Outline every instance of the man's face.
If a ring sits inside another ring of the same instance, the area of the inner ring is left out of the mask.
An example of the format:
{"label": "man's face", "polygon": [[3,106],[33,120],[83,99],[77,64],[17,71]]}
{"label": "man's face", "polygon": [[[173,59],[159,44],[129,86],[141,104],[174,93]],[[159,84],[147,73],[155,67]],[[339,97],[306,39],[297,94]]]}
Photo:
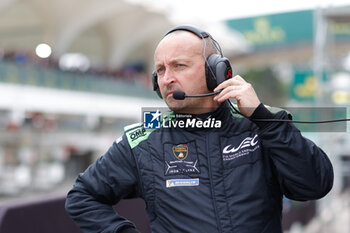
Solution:
{"label": "man's face", "polygon": [[193,98],[187,98],[184,100],[175,100],[172,95],[176,91],[182,91],[188,94],[201,94],[209,92],[206,85],[205,72],[205,59],[203,53],[203,41],[195,35],[189,32],[183,31],[179,31],[167,35],[159,44],[156,49],[154,58],[157,75],[161,94],[170,109],[179,113],[190,113],[197,114],[212,111],[219,105],[213,101],[213,97]]}

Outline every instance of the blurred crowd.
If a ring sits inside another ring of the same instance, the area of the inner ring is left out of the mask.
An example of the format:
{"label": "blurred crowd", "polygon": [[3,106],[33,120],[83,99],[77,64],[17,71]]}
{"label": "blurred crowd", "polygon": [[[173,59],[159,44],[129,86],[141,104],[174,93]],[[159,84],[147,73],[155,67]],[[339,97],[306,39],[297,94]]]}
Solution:
{"label": "blurred crowd", "polygon": [[38,57],[35,53],[31,53],[22,51],[10,50],[6,50],[0,47],[0,61],[14,62],[16,64],[21,66],[24,65],[34,65],[44,69],[53,69],[58,70],[63,72],[67,72],[84,75],[91,75],[97,77],[101,77],[115,79],[120,80],[138,85],[141,85],[150,90],[152,84],[150,74],[146,70],[145,66],[143,62],[136,62],[128,64],[121,68],[115,69],[109,69],[105,67],[101,66],[96,66],[91,65],[88,69],[84,70],[78,68],[62,69],[59,64],[59,59],[52,56],[46,58],[42,58]]}

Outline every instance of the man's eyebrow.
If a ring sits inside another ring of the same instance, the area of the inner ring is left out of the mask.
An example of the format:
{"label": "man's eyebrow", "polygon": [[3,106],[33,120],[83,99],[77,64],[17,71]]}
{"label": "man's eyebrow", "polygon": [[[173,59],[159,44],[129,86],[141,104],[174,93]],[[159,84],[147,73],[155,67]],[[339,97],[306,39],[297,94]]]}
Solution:
{"label": "man's eyebrow", "polygon": [[181,58],[176,58],[170,59],[170,63],[187,62],[190,62],[192,60],[188,58],[184,58],[180,57]]}
{"label": "man's eyebrow", "polygon": [[[189,58],[184,58],[180,57],[182,58],[174,58],[170,59],[168,63],[171,64],[182,62],[187,62],[185,63],[191,62],[191,59]],[[158,62],[160,63],[155,63],[155,67],[158,67],[163,65],[163,62]]]}

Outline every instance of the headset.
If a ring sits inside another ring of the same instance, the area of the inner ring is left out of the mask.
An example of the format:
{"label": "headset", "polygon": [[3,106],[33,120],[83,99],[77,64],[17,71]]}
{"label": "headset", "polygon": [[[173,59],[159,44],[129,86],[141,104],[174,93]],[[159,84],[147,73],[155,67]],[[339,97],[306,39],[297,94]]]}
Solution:
{"label": "headset", "polygon": [[[204,45],[203,54],[205,57],[206,47],[206,41],[203,39],[209,38],[212,42],[219,54],[212,54],[205,58],[205,66],[206,82],[208,90],[212,91],[221,83],[228,79],[232,78],[232,68],[228,59],[224,57],[220,46],[218,42],[208,33],[194,26],[182,25],[183,26],[178,26],[171,29],[165,34],[163,38],[169,34],[176,31],[187,31],[192,33],[204,40]],[[350,121],[349,117],[344,119],[335,119],[320,121],[301,121],[286,119],[252,119],[250,120],[265,122],[281,122],[314,124],[329,123],[345,121]],[[182,100],[188,97],[202,97],[214,95],[220,93],[220,91],[209,93],[207,94],[187,95],[183,92],[175,92],[173,96],[175,99]],[[157,93],[160,98],[162,98],[159,87],[158,83],[158,79],[156,71],[152,71],[152,76],[153,90]],[[245,117],[232,103],[228,100],[229,103],[236,113]]]}
{"label": "headset", "polygon": [[[203,55],[205,55],[206,49],[206,41],[203,39],[210,38],[214,46],[219,53],[220,54],[212,54],[205,58],[205,68],[206,82],[208,90],[212,91],[221,83],[228,79],[232,78],[232,69],[229,60],[225,57],[224,57],[220,46],[216,40],[208,33],[194,26],[182,25],[183,26],[178,26],[171,29],[165,34],[163,38],[169,34],[178,31],[186,31],[190,32],[194,34],[199,38],[204,40],[204,44]],[[152,71],[152,76],[153,90],[157,93],[160,98],[162,98],[159,87],[158,83],[158,79],[156,71]]]}

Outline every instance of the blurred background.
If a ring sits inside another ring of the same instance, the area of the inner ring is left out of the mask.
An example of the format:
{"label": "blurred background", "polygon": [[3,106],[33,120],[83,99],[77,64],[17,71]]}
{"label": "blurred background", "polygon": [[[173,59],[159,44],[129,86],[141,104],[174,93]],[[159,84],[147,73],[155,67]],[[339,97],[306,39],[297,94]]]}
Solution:
{"label": "blurred background", "polygon": [[[151,73],[153,69],[153,54],[156,46],[168,28],[181,24],[194,24],[208,31],[220,44],[226,57],[230,59],[234,73],[240,75],[253,84],[262,102],[269,105],[289,109],[297,120],[323,120],[348,117],[350,104],[350,1],[263,1],[259,3],[251,1],[238,2],[221,0],[211,1],[179,0],[175,1],[135,0],[0,0],[0,233],[17,232],[25,226],[27,232],[79,232],[65,215],[63,208],[64,198],[78,174],[105,152],[115,139],[122,135],[123,127],[141,120],[141,107],[165,106],[151,88]],[[297,125],[306,137],[310,138],[329,154],[335,170],[334,188],[328,196],[319,201],[297,202],[285,199],[283,213],[283,228],[286,233],[350,233],[350,144],[349,123],[344,122],[321,126]],[[150,232],[142,220],[136,219],[140,231],[144,233]],[[122,213],[130,203],[120,207]],[[68,231],[61,226],[71,226]]]}

